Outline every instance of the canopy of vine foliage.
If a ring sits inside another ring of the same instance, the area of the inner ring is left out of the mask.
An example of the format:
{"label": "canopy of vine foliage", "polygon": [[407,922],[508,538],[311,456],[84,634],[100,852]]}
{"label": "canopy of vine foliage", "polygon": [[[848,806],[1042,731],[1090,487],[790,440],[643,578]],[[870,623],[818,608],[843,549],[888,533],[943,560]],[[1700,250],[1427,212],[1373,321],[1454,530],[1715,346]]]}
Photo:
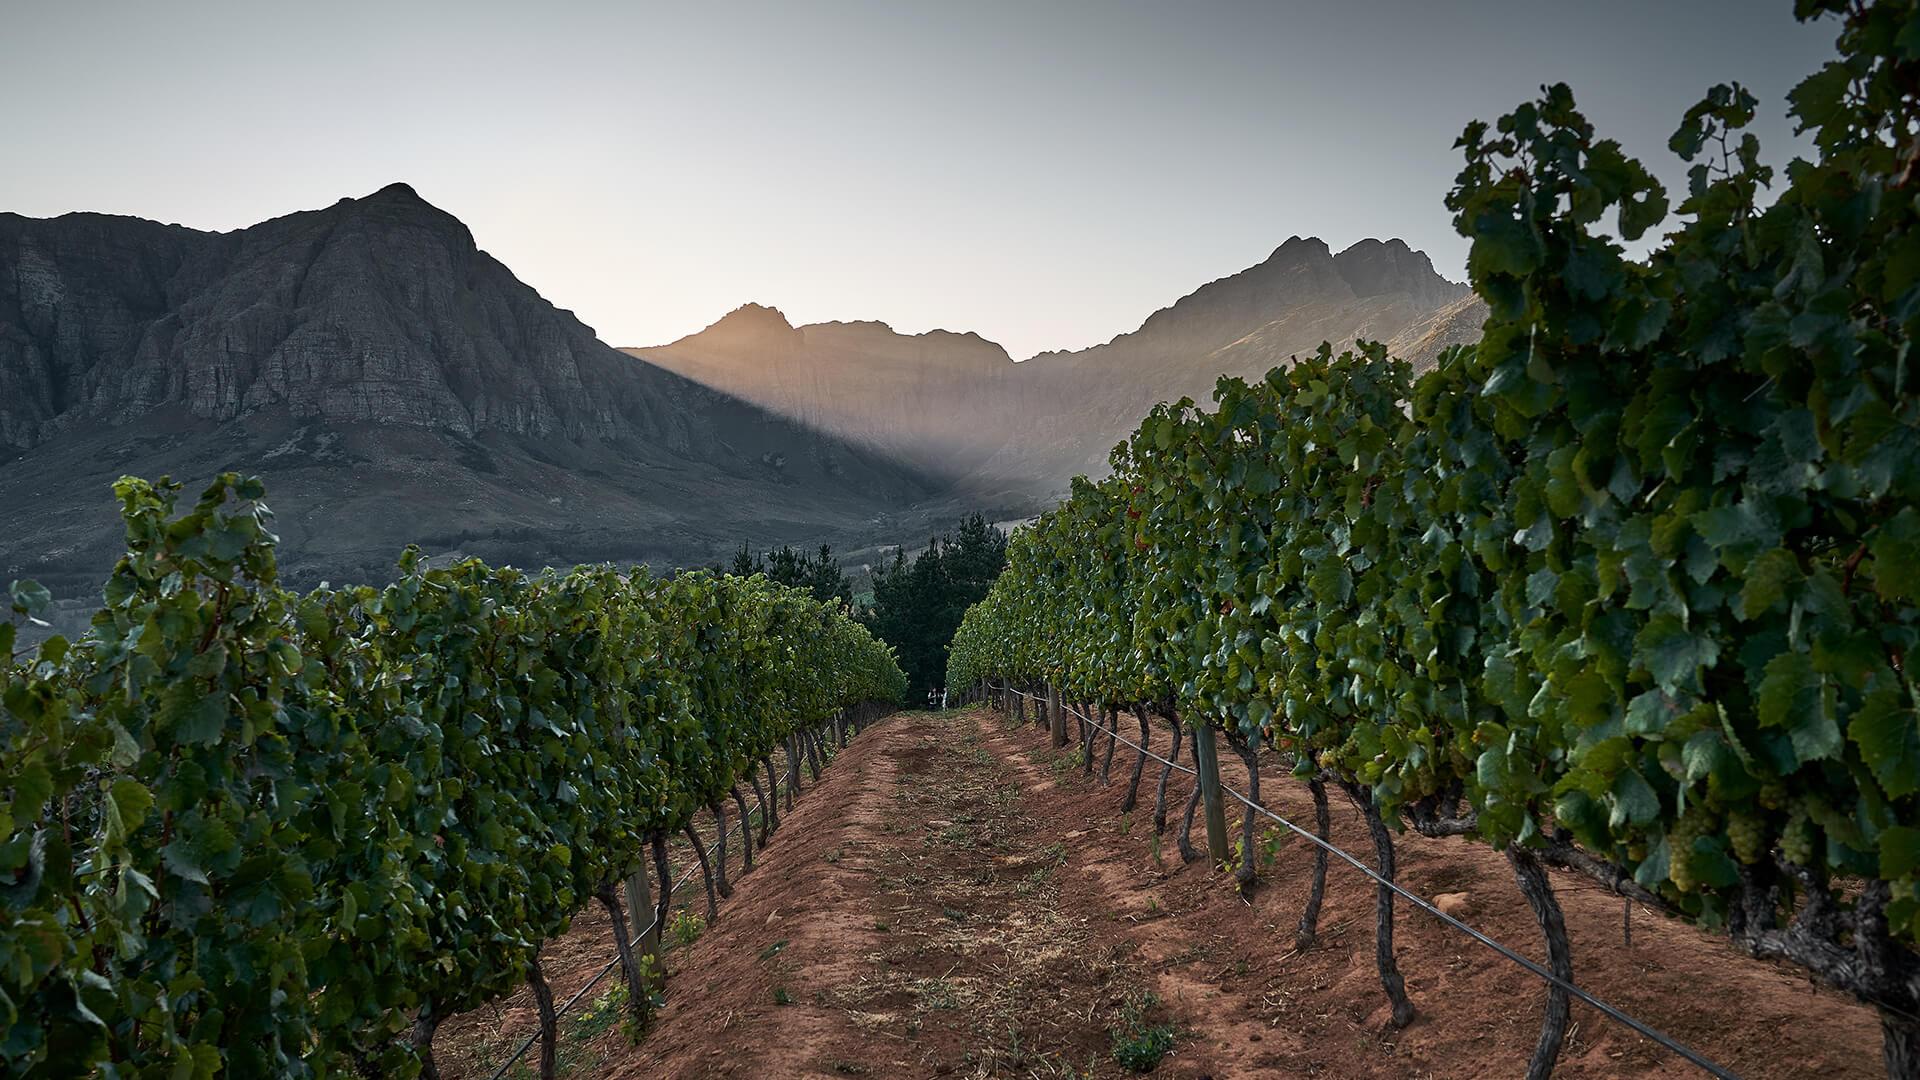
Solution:
{"label": "canopy of vine foliage", "polygon": [[[404,1035],[425,1007],[444,1016],[521,985],[530,959],[602,885],[631,873],[651,835],[677,830],[789,733],[858,703],[898,701],[906,686],[890,651],[835,607],[763,578],[589,567],[532,574],[470,560],[433,568],[409,550],[395,584],[294,594],[279,587],[261,484],[225,475],[179,516],[174,487],[125,478],[117,486],[129,542],[87,636],[47,641],[4,671],[0,741],[0,1060],[9,1076],[412,1076],[420,1065]],[[45,599],[31,586],[15,586],[14,609],[25,614]],[[0,624],[0,656],[13,656],[15,626]]]}
{"label": "canopy of vine foliage", "polygon": [[[1365,783],[1386,815],[1460,807],[1494,845],[1576,843],[1679,911],[1734,931],[1754,951],[1795,960],[1898,1015],[1920,1015],[1920,718],[1910,660],[1920,628],[1920,406],[1911,352],[1920,323],[1920,20],[1914,2],[1800,1],[1801,16],[1837,15],[1839,56],[1792,91],[1792,113],[1819,151],[1776,174],[1746,131],[1757,103],[1741,86],[1718,86],[1683,118],[1670,147],[1692,166],[1676,217],[1652,173],[1591,127],[1564,85],[1459,138],[1465,165],[1446,203],[1471,244],[1470,280],[1491,311],[1478,345],[1453,349],[1421,378],[1374,346],[1336,357],[1326,348],[1252,383],[1222,379],[1210,411],[1185,400],[1156,408],[1113,457],[1114,472],[1014,536],[1007,573],[965,620],[953,646],[950,680],[1049,680],[1079,699],[1153,702],[1296,755],[1299,768]],[[1665,228],[1649,257],[1628,258],[1621,244]]]}

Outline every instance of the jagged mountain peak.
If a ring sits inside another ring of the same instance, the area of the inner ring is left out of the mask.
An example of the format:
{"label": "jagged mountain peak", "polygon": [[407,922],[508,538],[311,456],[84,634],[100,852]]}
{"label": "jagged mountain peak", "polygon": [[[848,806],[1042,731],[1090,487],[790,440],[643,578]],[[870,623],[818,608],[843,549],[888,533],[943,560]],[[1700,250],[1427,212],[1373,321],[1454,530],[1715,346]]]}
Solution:
{"label": "jagged mountain peak", "polygon": [[334,204],[334,208],[349,207],[383,210],[401,216],[417,216],[425,218],[459,220],[451,214],[422,197],[412,185],[402,181],[395,181],[361,197],[343,197]]}
{"label": "jagged mountain peak", "polygon": [[1367,297],[1390,293],[1405,293],[1425,303],[1437,305],[1451,302],[1466,291],[1466,286],[1446,280],[1434,270],[1430,258],[1423,252],[1412,249],[1403,240],[1367,238],[1355,243],[1332,257],[1334,265],[1358,297]]}
{"label": "jagged mountain peak", "polygon": [[831,320],[823,322],[807,324],[798,328],[804,333],[867,338],[874,341],[899,343],[912,342],[935,346],[948,345],[964,350],[982,350],[997,354],[1011,362],[1003,346],[973,331],[955,331],[942,328],[936,328],[916,333],[908,333],[897,330],[883,320]]}
{"label": "jagged mountain peak", "polygon": [[[799,346],[800,334],[778,308],[749,301],[735,308],[702,330],[679,339],[673,345],[688,345],[725,352],[777,353],[790,351]],[[627,350],[635,356],[652,350]]]}
{"label": "jagged mountain peak", "polygon": [[469,228],[458,217],[426,200],[409,184],[395,181],[365,196],[343,198],[323,209],[297,212],[273,219],[241,232],[268,237],[310,226],[337,229],[343,222],[365,223],[380,231],[396,227],[422,230],[435,235],[448,247],[458,252],[471,253],[479,249]]}
{"label": "jagged mountain peak", "polygon": [[1331,258],[1331,251],[1328,244],[1318,236],[1305,236],[1293,235],[1276,248],[1270,256],[1261,265],[1312,260]]}
{"label": "jagged mountain peak", "polygon": [[793,329],[792,324],[778,308],[753,302],[747,302],[737,307],[715,322],[709,329],[725,326],[757,326],[778,329],[784,331]]}
{"label": "jagged mountain peak", "polygon": [[[915,365],[986,367],[1008,366],[1013,362],[1003,347],[974,332],[935,329],[913,334],[900,332],[882,320],[833,320],[794,326],[778,308],[749,301],[702,330],[664,346],[625,348],[628,354],[653,360],[673,355],[681,357],[708,356],[715,362],[738,364],[794,355],[809,349],[829,349],[836,355],[858,353],[870,362],[882,356]],[[686,373],[730,392],[739,392],[713,371],[688,359]]]}
{"label": "jagged mountain peak", "polygon": [[425,200],[420,196],[415,188],[403,181],[396,181],[386,185],[364,198],[369,201],[375,200],[397,202],[412,202],[425,204]]}
{"label": "jagged mountain peak", "polygon": [[1384,249],[1405,253],[1413,250],[1405,241],[1397,237],[1391,237],[1384,240],[1372,237],[1366,237],[1354,243],[1338,254],[1345,255],[1350,253]]}

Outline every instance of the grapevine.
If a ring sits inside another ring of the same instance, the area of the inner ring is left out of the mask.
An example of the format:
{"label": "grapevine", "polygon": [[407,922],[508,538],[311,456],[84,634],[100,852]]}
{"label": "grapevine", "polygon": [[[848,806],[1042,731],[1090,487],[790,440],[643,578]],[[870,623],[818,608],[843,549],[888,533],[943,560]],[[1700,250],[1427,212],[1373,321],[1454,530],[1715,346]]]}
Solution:
{"label": "grapevine", "polygon": [[[469,560],[436,567],[410,549],[393,584],[291,593],[279,585],[262,484],[226,474],[185,513],[176,513],[177,486],[125,478],[116,485],[129,545],[105,587],[105,605],[80,641],[51,638],[6,670],[0,722],[0,892],[0,1057],[9,1075],[416,1076],[436,1022],[538,978],[537,953],[593,897],[604,898],[700,810],[712,806],[776,746],[868,704],[898,702],[906,685],[890,651],[841,611],[764,578],[592,567],[530,573]],[[25,616],[45,597],[16,585],[12,607]],[[0,624],[0,655],[12,655],[15,626]]]}
{"label": "grapevine", "polygon": [[[1185,400],[1156,407],[1113,455],[1107,480],[1077,483],[1067,501],[1014,535],[1006,574],[964,620],[950,654],[949,684],[1044,682],[1102,707],[1149,708],[1284,756],[1308,782],[1335,782],[1397,829],[1469,833],[1509,850],[1552,948],[1561,917],[1531,859],[1578,869],[1661,910],[1724,930],[1749,953],[1792,962],[1881,1010],[1891,1074],[1920,1075],[1920,694],[1907,667],[1920,631],[1920,409],[1909,353],[1920,327],[1920,13],[1912,1],[1802,0],[1800,13],[1839,25],[1838,56],[1789,95],[1793,114],[1819,151],[1776,176],[1746,128],[1759,104],[1739,85],[1717,87],[1684,117],[1670,147],[1693,167],[1675,218],[1654,175],[1591,127],[1564,85],[1459,138],[1465,163],[1447,203],[1471,247],[1469,278],[1491,312],[1478,345],[1452,348],[1421,378],[1376,346],[1303,357],[1255,382],[1221,379],[1210,409]],[[1382,980],[1393,985],[1390,903],[1380,917]],[[1550,1070],[1560,1036],[1546,1033],[1532,1071]],[[1644,260],[1621,246],[1668,227]]]}

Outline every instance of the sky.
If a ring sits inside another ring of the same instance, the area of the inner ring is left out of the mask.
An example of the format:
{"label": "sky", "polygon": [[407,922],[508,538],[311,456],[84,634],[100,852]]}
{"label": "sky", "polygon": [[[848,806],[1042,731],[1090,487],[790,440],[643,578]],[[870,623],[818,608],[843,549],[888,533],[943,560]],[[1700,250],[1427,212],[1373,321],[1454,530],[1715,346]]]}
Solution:
{"label": "sky", "polygon": [[0,0],[0,209],[38,217],[91,209],[225,231],[403,181],[468,224],[480,245],[615,346],[661,344],[701,328],[748,300],[780,308],[794,323],[877,318],[904,332],[975,330],[1019,357],[1106,341],[1203,283],[1258,263],[1292,234],[1320,236],[1336,250],[1365,237],[1401,237],[1459,280],[1467,253],[1442,202],[1461,161],[1451,144],[1469,119],[1493,120],[1548,82],[1567,81],[1592,121],[1679,190],[1685,169],[1664,147],[1682,112],[1716,81],[1743,81],[1763,102],[1755,129],[1776,164],[1795,151],[1782,95],[1832,53],[1835,25],[1794,23],[1789,0],[1330,0],[1314,3],[967,0],[963,2],[362,2]]}

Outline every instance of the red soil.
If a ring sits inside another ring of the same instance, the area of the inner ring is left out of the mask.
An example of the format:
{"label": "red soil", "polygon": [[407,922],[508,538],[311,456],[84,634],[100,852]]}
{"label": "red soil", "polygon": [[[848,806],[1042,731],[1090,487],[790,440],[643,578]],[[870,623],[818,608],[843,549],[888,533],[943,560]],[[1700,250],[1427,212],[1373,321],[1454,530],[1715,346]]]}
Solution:
{"label": "red soil", "polygon": [[[1170,830],[1156,846],[1150,821],[1158,763],[1149,762],[1138,809],[1125,819],[1117,812],[1134,759],[1123,745],[1105,785],[1047,746],[1045,733],[981,710],[895,716],[858,737],[800,802],[704,937],[669,956],[668,1004],[637,1048],[611,1030],[583,1039],[568,1074],[614,1078],[741,1076],[1121,1076],[1112,1031],[1169,1024],[1178,1034],[1155,1076],[1522,1076],[1538,1030],[1545,994],[1537,979],[1425,913],[1398,906],[1396,952],[1418,1014],[1409,1028],[1392,1030],[1373,963],[1373,884],[1337,860],[1331,865],[1318,942],[1302,953],[1292,945],[1313,856],[1306,841],[1285,838],[1248,899],[1203,861],[1183,865],[1173,844],[1190,779],[1176,772],[1169,786]],[[1871,1010],[1812,985],[1802,973],[1745,957],[1706,931],[1636,910],[1630,947],[1622,942],[1622,901],[1581,878],[1554,871],[1580,986],[1746,1077],[1880,1077],[1879,1023]],[[1504,858],[1483,844],[1397,835],[1400,882],[1428,898],[1446,894],[1460,918],[1540,962],[1545,960],[1537,929]],[[1594,1010],[1578,1003],[1557,1076],[1704,1075]],[[562,1000],[612,955],[605,915],[593,910],[544,955],[548,976]],[[535,1027],[525,994],[451,1024],[440,1042],[443,1060],[471,1060],[475,1039],[501,1046]],[[1296,821],[1311,820],[1310,797],[1275,764],[1261,775],[1266,804]],[[1334,794],[1334,842],[1360,855],[1372,851],[1360,814]],[[1246,790],[1238,760],[1227,760],[1223,779]],[[1159,727],[1154,748],[1165,754],[1170,736]]]}

